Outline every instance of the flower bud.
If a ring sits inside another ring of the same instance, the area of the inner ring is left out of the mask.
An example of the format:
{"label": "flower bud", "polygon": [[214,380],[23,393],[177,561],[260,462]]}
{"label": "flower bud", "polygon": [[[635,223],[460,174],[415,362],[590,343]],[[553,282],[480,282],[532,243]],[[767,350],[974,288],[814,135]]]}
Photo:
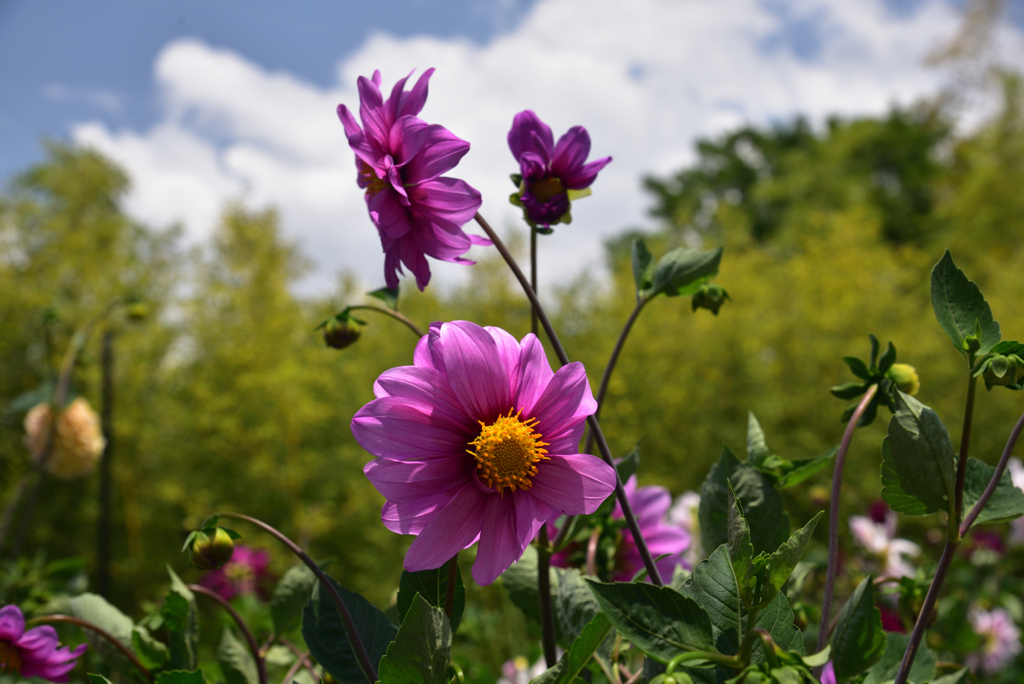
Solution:
{"label": "flower bud", "polygon": [[147,304],[143,302],[135,302],[130,304],[126,308],[127,317],[132,321],[137,322],[144,320],[149,314],[149,308]]}
{"label": "flower bud", "polygon": [[1024,377],[1024,361],[1014,353],[1006,356],[1000,355],[993,357],[988,363],[983,374],[987,387],[996,386],[1008,386],[1019,385]]}
{"label": "flower bud", "polygon": [[48,456],[43,453],[53,421],[53,407],[47,403],[38,404],[27,413],[24,423],[26,433],[25,442],[37,464],[45,456],[42,466],[51,474],[63,479],[71,479],[91,473],[102,453],[106,442],[101,432],[99,419],[85,398],[79,397],[70,403],[58,416],[56,429]]}
{"label": "flower bud", "polygon": [[327,346],[336,349],[343,349],[355,343],[361,335],[362,323],[351,317],[339,315],[326,320],[322,325],[323,331],[323,338]]}
{"label": "flower bud", "polygon": [[716,284],[705,283],[693,294],[691,302],[692,310],[695,311],[699,308],[709,309],[716,317],[719,310],[729,296],[725,289]]}
{"label": "flower bud", "polygon": [[889,369],[886,373],[886,377],[902,392],[909,395],[916,395],[920,388],[920,380],[915,368],[909,364],[895,363]]}
{"label": "flower bud", "polygon": [[212,538],[207,532],[201,531],[196,532],[189,550],[189,559],[193,566],[201,570],[214,570],[226,564],[232,557],[234,550],[234,543],[230,534],[225,530],[218,527],[213,533]]}

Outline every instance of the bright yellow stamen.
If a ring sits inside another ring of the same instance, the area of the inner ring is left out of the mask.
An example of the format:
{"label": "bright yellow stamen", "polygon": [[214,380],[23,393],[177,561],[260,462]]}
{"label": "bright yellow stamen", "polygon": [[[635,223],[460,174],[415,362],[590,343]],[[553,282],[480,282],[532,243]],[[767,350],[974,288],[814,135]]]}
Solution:
{"label": "bright yellow stamen", "polygon": [[11,674],[20,674],[22,664],[22,660],[19,652],[15,646],[6,643],[0,642],[0,673]]}
{"label": "bright yellow stamen", "polygon": [[480,421],[481,431],[477,438],[468,445],[475,448],[466,451],[477,460],[477,475],[484,484],[502,494],[506,486],[514,492],[517,488],[528,489],[532,487],[531,478],[538,472],[535,464],[540,460],[547,460],[547,452],[543,447],[550,445],[540,440],[542,436],[534,431],[538,419],[521,420],[519,413],[510,409],[507,416],[500,416],[490,425]]}

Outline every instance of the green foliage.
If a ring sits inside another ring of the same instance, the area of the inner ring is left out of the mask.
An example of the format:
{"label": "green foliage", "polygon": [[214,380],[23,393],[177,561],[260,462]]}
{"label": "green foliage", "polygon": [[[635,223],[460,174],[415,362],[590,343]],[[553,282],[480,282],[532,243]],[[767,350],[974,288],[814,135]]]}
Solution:
{"label": "green foliage", "polygon": [[238,639],[230,628],[225,627],[217,652],[219,664],[226,684],[259,684],[259,677],[256,664],[247,646]]}
{"label": "green foliage", "polygon": [[278,583],[271,600],[270,610],[275,632],[282,635],[287,634],[299,625],[303,609],[309,600],[318,580],[312,570],[304,564],[294,566],[288,570]]}
{"label": "green foliage", "polygon": [[[893,680],[898,670],[910,639],[910,635],[893,632],[885,632],[886,644],[883,657],[869,669],[865,678],[863,684],[882,684]],[[936,657],[927,646],[922,644],[909,671],[909,682],[930,682],[935,678],[936,670]]]}
{"label": "green foliage", "polygon": [[155,684],[206,684],[206,680],[201,670],[190,671],[178,670],[172,670],[157,674],[155,678]]}
{"label": "green foliage", "polygon": [[[432,606],[443,609],[446,601],[449,572],[449,564],[453,561],[448,561],[441,568],[416,572],[403,571],[400,581],[397,602],[400,623],[404,624],[406,614],[413,607],[416,595]],[[456,563],[456,575],[450,626],[452,632],[457,631],[465,608],[465,589],[460,568]]]}
{"label": "green foliage", "polygon": [[[990,522],[1004,522],[1015,519],[1024,515],[1024,491],[1015,486],[1008,471],[1004,471],[995,490],[976,520],[975,524]],[[964,517],[978,501],[995,474],[996,468],[971,457],[967,464],[963,496],[963,505]]]}
{"label": "green foliage", "polygon": [[[1000,341],[1000,326],[994,319],[990,308],[977,285],[967,277],[955,264],[948,248],[942,258],[934,267],[931,278],[931,290],[933,309],[940,325],[950,338],[957,350],[965,354],[986,354]],[[975,344],[971,345],[967,338],[973,339]]]}
{"label": "green foliage", "polygon": [[832,657],[837,681],[845,681],[866,671],[882,658],[886,648],[886,637],[882,625],[881,613],[875,604],[873,577],[868,575],[858,586],[842,609],[831,637]]}
{"label": "green foliage", "polygon": [[554,666],[532,681],[536,684],[572,684],[605,639],[611,629],[611,624],[608,619],[603,613],[599,613],[582,628],[579,635]]}
{"label": "green foliage", "polygon": [[169,664],[172,669],[191,670],[196,669],[198,660],[199,630],[198,614],[194,594],[169,566],[167,570],[171,580],[170,588],[165,596],[160,615],[168,630],[170,658]]}
{"label": "green foliage", "polygon": [[680,590],[682,594],[691,598],[711,617],[711,627],[715,646],[719,652],[728,655],[737,654],[744,629],[742,600],[740,594],[740,587],[725,546],[720,546],[711,555],[709,559],[698,564],[690,578],[682,586]]}
{"label": "green foliage", "polygon": [[379,681],[397,684],[446,684],[449,680],[449,666],[452,644],[452,630],[442,609],[434,606],[416,593],[412,599],[393,642],[388,646],[386,654],[380,662]]}

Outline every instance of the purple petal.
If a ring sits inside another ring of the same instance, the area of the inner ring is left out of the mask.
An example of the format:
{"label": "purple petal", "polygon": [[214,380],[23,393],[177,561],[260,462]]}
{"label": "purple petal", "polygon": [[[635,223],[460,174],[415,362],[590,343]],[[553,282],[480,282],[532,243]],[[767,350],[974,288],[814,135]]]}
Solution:
{"label": "purple petal", "polygon": [[418,251],[435,258],[446,261],[455,262],[462,260],[461,256],[471,248],[472,244],[467,235],[460,230],[453,232],[441,229],[435,224],[424,218],[414,218],[413,229],[407,239],[411,239]]}
{"label": "purple petal", "polygon": [[387,140],[387,134],[389,127],[383,108],[383,99],[378,84],[362,76],[357,81],[357,87],[360,98],[360,116],[363,122],[365,131],[372,139],[381,143]]}
{"label": "purple petal", "polygon": [[559,436],[577,427],[590,415],[596,411],[597,404],[593,397],[583,365],[579,362],[573,362],[559,369],[553,376],[536,403],[530,415],[538,419],[538,430],[549,443]]}
{"label": "purple petal", "polygon": [[567,175],[561,177],[562,184],[566,189],[577,190],[583,189],[589,187],[594,181],[599,171],[611,161],[611,156],[587,164],[575,173]]}
{"label": "purple petal", "polygon": [[387,529],[400,534],[409,534],[418,535],[433,517],[436,511],[448,505],[457,491],[448,490],[403,503],[398,503],[386,501],[382,509],[382,522]]}
{"label": "purple petal", "polygon": [[480,207],[482,202],[480,193],[464,181],[448,177],[440,177],[412,187],[408,188],[409,197],[413,203],[412,211],[428,219],[433,223],[450,232],[459,232],[462,226],[472,219]]}
{"label": "purple petal", "polygon": [[469,441],[473,439],[472,434],[454,432],[449,424],[436,415],[431,415],[431,406],[401,398],[387,397],[371,401],[356,413],[351,424],[352,433],[357,442],[367,451],[378,458],[405,459],[418,460],[428,458],[447,457],[464,452]]}
{"label": "purple petal", "polygon": [[496,342],[484,329],[474,323],[466,321],[456,321],[442,325],[441,331],[441,348],[449,384],[470,417],[489,423],[511,408],[512,400],[509,379],[499,359]]}
{"label": "purple petal", "polygon": [[647,486],[638,489],[634,496],[629,499],[640,525],[656,525],[664,518],[671,505],[671,496],[667,489],[657,486]]}
{"label": "purple petal", "polygon": [[416,235],[415,232],[413,234],[404,236],[399,244],[399,253],[403,264],[415,275],[418,288],[423,291],[429,282],[431,275],[429,264],[425,258],[423,250],[419,248],[416,243]]}
{"label": "purple petal", "polygon": [[[385,281],[387,288],[396,289],[399,287],[399,279],[398,275],[402,270],[399,256],[397,243],[392,242],[393,247],[384,246],[385,256],[385,262],[384,267]],[[384,236],[382,236],[382,244],[384,241]]]}
{"label": "purple petal", "polygon": [[427,127],[424,133],[424,143],[416,156],[402,158],[407,162],[402,171],[409,185],[418,184],[434,179],[455,167],[461,159],[470,149],[470,144],[453,134],[442,126],[434,124]]}
{"label": "purple petal", "polygon": [[553,136],[550,128],[531,110],[526,110],[515,115],[511,129],[508,135],[509,148],[518,162],[525,152],[532,152],[538,155],[544,162],[545,167],[550,161],[553,147]]}
{"label": "purple petal", "polygon": [[57,649],[59,640],[56,629],[49,625],[31,628],[13,643],[22,652],[22,656],[25,661],[40,661],[44,660]]}
{"label": "purple petal", "polygon": [[471,482],[457,492],[450,503],[434,515],[410,547],[404,560],[404,569],[413,572],[440,567],[458,552],[473,544],[481,534],[481,524],[488,496]]}
{"label": "purple petal", "polygon": [[482,246],[492,246],[492,241],[485,237],[472,234],[467,234],[470,240],[473,245]]}
{"label": "purple petal", "polygon": [[510,334],[501,328],[488,326],[483,329],[494,339],[497,349],[499,358],[507,376],[511,394],[515,394],[520,381],[520,361],[521,351],[519,342]]}
{"label": "purple petal", "polygon": [[380,231],[393,240],[397,240],[408,233],[411,228],[407,209],[403,205],[399,195],[390,187],[386,187],[376,193],[366,195],[366,200],[371,218]]}
{"label": "purple petal", "polygon": [[413,115],[418,115],[425,103],[428,93],[428,82],[435,70],[434,68],[428,68],[421,76],[408,94],[403,94],[398,110],[398,116]]}
{"label": "purple petal", "polygon": [[364,473],[377,490],[388,500],[397,503],[404,503],[432,495],[472,481],[472,473],[475,467],[475,461],[467,455],[456,454],[448,458],[439,458],[423,461],[402,461],[380,458],[371,461],[364,466]]}
{"label": "purple petal", "polygon": [[395,164],[402,167],[402,176],[406,184],[412,184],[406,167],[408,163],[425,151],[430,139],[430,127],[424,120],[406,115],[393,124],[389,132],[389,148],[394,151]]}
{"label": "purple petal", "polygon": [[24,632],[25,626],[25,622],[24,617],[20,609],[14,605],[5,605],[0,610],[0,641],[5,641],[11,644],[21,637]]}
{"label": "purple petal", "polygon": [[474,420],[465,414],[457,398],[451,390],[444,375],[435,369],[421,366],[404,366],[390,369],[380,375],[374,386],[375,394],[379,399],[386,396],[407,398],[432,408],[427,413],[432,417],[438,418],[454,430],[458,431],[475,428],[476,424]]}
{"label": "purple petal", "polygon": [[[411,203],[406,191],[399,168],[394,165],[392,157],[388,155],[385,160],[385,169],[387,180],[390,185],[390,190],[394,193],[402,207],[404,225],[408,226],[408,215],[406,212]],[[391,237],[395,238],[400,237],[392,234]]]}
{"label": "purple petal", "polygon": [[521,377],[514,404],[516,408],[528,416],[535,415],[534,408],[538,400],[554,376],[542,345],[538,338],[531,333],[525,336],[522,343],[520,361]]}
{"label": "purple petal", "polygon": [[362,134],[362,130],[351,111],[343,104],[339,104],[337,108],[337,114],[344,127],[346,137],[351,140],[352,137],[357,135]]}
{"label": "purple petal", "polygon": [[526,545],[532,540],[532,536],[524,539],[518,536],[518,524],[516,510],[516,504],[519,497],[514,495],[491,495],[486,497],[486,504],[482,520],[480,541],[476,559],[472,569],[473,579],[481,586],[489,585],[514,562],[520,558]]}
{"label": "purple petal", "polygon": [[532,478],[533,486],[530,493],[560,513],[570,515],[593,513],[614,490],[616,479],[614,470],[599,458],[585,454],[571,454],[573,455],[554,456],[537,464],[538,474]]}
{"label": "purple petal", "polygon": [[590,151],[591,143],[589,135],[585,128],[581,126],[574,126],[561,136],[555,147],[551,165],[552,174],[557,177],[562,177],[570,175],[577,171],[583,166]]}
{"label": "purple petal", "polygon": [[413,72],[411,71],[407,76],[398,80],[395,84],[388,99],[385,103],[384,108],[388,121],[394,123],[399,117],[398,112],[399,106],[403,98],[403,92],[406,82]]}

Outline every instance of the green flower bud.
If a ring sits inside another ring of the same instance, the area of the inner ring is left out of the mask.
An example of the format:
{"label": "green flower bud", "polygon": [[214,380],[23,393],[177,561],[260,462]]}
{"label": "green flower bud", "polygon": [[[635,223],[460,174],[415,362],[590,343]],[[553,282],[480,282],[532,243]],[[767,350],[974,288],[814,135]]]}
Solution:
{"label": "green flower bud", "polygon": [[201,570],[214,570],[224,565],[231,559],[234,549],[233,537],[225,530],[217,527],[212,537],[207,532],[201,531],[196,532],[189,550],[189,559],[193,566]]}
{"label": "green flower bud", "polygon": [[321,326],[323,330],[323,338],[327,346],[336,349],[343,349],[355,343],[361,335],[362,323],[350,316],[343,317],[339,315],[326,320]]}
{"label": "green flower bud", "polygon": [[692,310],[695,311],[699,308],[709,309],[716,317],[720,308],[729,297],[728,293],[720,285],[705,283],[693,294],[691,302]]}
{"label": "green flower bud", "polygon": [[128,305],[126,308],[127,315],[130,320],[136,322],[144,320],[149,314],[149,306],[143,302],[136,302]]}
{"label": "green flower bud", "polygon": [[964,351],[974,355],[980,348],[981,344],[977,334],[972,334],[965,337],[963,344]]}
{"label": "green flower bud", "polygon": [[1019,385],[1024,378],[1024,361],[1014,353],[1006,356],[1000,355],[994,357],[988,362],[983,375],[987,387],[996,386],[1008,386]]}
{"label": "green flower bud", "polygon": [[920,380],[915,368],[909,364],[895,363],[889,369],[886,373],[886,377],[902,392],[909,395],[916,395],[920,388]]}

